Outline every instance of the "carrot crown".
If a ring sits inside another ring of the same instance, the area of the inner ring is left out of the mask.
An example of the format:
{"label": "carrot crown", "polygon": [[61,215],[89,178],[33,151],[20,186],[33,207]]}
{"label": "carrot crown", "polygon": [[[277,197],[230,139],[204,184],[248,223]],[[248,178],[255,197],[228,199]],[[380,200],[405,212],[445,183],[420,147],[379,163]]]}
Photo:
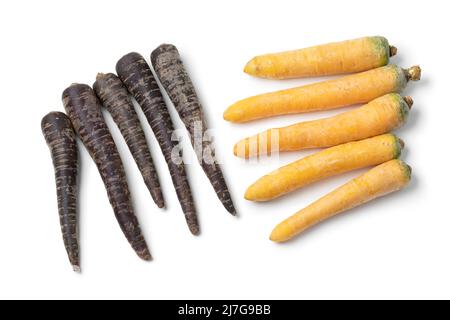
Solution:
{"label": "carrot crown", "polygon": [[392,135],[392,136],[395,140],[394,158],[399,158],[401,154],[405,144],[404,141],[393,134]]}
{"label": "carrot crown", "polygon": [[395,47],[390,48],[388,41],[385,37],[379,36],[374,36],[376,37],[371,37],[371,40],[374,46],[375,50],[379,53],[382,58],[381,65],[385,65],[388,64],[389,60],[390,57],[396,54],[396,50],[397,51]]}
{"label": "carrot crown", "polygon": [[413,102],[412,98],[408,96],[406,97],[401,97],[400,95],[396,94],[395,95],[398,100],[399,108],[399,113],[400,121],[403,123],[407,120],[409,113],[411,106],[412,108]]}
{"label": "carrot crown", "polygon": [[398,161],[401,166],[406,178],[406,181],[409,181],[411,178],[412,172],[412,168],[407,164],[403,161],[402,160],[398,160]]}

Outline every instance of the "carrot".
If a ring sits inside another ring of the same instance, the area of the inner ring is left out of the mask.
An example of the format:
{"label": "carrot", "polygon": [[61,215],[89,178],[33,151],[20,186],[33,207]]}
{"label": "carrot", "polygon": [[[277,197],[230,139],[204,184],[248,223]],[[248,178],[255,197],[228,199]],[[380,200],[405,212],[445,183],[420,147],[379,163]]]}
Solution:
{"label": "carrot", "polygon": [[411,169],[407,164],[400,160],[391,160],[376,167],[336,189],[308,206],[282,222],[275,227],[270,236],[271,240],[277,242],[283,242],[288,240],[312,226],[320,222],[337,214],[355,207],[374,199],[401,189],[405,187],[409,182],[411,177]]}
{"label": "carrot", "polygon": [[77,196],[78,156],[78,151],[75,134],[71,123],[68,117],[62,112],[50,112],[41,120],[41,128],[47,144],[50,150],[54,168],[57,194],[58,209],[62,235],[66,251],[70,262],[75,272],[80,272],[78,232],[77,205]]}
{"label": "carrot", "polygon": [[182,62],[178,51],[175,46],[167,44],[161,45],[151,53],[151,60],[155,71],[161,83],[168,94],[185,126],[190,135],[192,145],[196,153],[198,160],[211,183],[217,195],[224,206],[234,216],[236,212],[230,194],[221,170],[213,153],[213,146],[211,140],[204,139],[206,131],[206,123],[202,108],[194,87],[192,82]]}
{"label": "carrot", "polygon": [[389,93],[401,92],[410,80],[415,81],[420,79],[421,71],[420,67],[415,66],[405,70],[397,66],[391,65],[360,73],[347,76],[333,80],[321,82],[299,87],[255,96],[239,101],[228,108],[224,113],[224,119],[233,122],[244,122],[278,115],[307,112],[332,109],[340,107],[362,103],[366,103],[374,99]]}
{"label": "carrot", "polygon": [[175,189],[190,231],[195,235],[199,233],[199,226],[193,199],[185,170],[184,163],[172,157],[173,150],[177,150],[176,143],[172,139],[175,134],[171,118],[158,85],[149,66],[143,57],[140,54],[132,52],[124,56],[117,62],[116,67],[117,74],[129,91],[135,98],[142,109],[157,139],[168,166]]}
{"label": "carrot", "polygon": [[249,61],[243,71],[254,76],[272,79],[283,79],[330,75],[358,72],[364,71],[383,66],[389,63],[389,58],[397,53],[397,49],[389,44],[386,38],[378,36],[373,36],[332,43],[296,50],[258,56]]}
{"label": "carrot", "polygon": [[164,200],[158,177],[147,143],[144,133],[130,98],[127,90],[117,76],[111,73],[105,74],[99,73],[95,82],[93,88],[103,105],[111,114],[115,122],[118,126],[143,177],[146,185],[154,201],[160,209],[164,207]]}
{"label": "carrot", "polygon": [[380,164],[400,156],[403,145],[403,141],[392,134],[386,134],[355,142],[351,142],[326,149],[307,157],[300,159],[264,176],[258,180],[247,189],[245,196],[246,200],[259,201],[268,201],[303,187],[319,180],[346,172],[357,169]]}
{"label": "carrot", "polygon": [[141,232],[138,221],[133,211],[130,195],[123,166],[118,151],[101,112],[101,105],[94,92],[88,85],[82,84],[73,84],[65,89],[62,96],[64,106],[77,134],[85,146],[97,167],[107,190],[108,197],[114,211],[118,223],[127,239],[139,257],[145,260],[150,260],[151,256],[144,238]]}
{"label": "carrot", "polygon": [[401,126],[406,122],[409,110],[413,102],[410,97],[403,98],[398,94],[394,93],[378,98],[363,106],[340,114],[336,116],[312,121],[302,122],[286,127],[270,129],[264,132],[238,142],[234,147],[234,154],[241,157],[250,157],[278,151],[292,151],[310,148],[316,148],[333,146],[352,141],[360,140],[389,132],[394,129]]}

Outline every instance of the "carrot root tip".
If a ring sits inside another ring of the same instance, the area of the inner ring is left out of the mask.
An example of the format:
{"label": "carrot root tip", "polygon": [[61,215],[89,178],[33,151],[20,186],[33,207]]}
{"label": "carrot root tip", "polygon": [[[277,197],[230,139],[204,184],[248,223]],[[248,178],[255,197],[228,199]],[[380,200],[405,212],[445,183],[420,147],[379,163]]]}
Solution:
{"label": "carrot root tip", "polygon": [[396,47],[394,46],[389,46],[389,53],[390,57],[392,57],[396,55],[397,55],[397,51],[398,51]]}
{"label": "carrot root tip", "polygon": [[76,264],[72,265],[73,269],[73,271],[77,273],[81,273],[81,269],[79,265],[74,265]]}
{"label": "carrot root tip", "polygon": [[237,216],[237,210],[236,212],[235,208],[230,208],[232,209],[227,209],[228,212],[233,216]]}
{"label": "carrot root tip", "polygon": [[147,250],[149,249],[145,249],[139,252],[137,252],[138,256],[142,259],[146,261],[151,261],[152,259],[152,257],[149,251]]}
{"label": "carrot root tip", "polygon": [[200,234],[200,230],[198,226],[193,226],[189,225],[189,229],[192,235],[197,236]]}
{"label": "carrot root tip", "polygon": [[243,72],[250,75],[254,75],[257,74],[258,70],[257,71],[258,67],[257,64],[255,60],[255,58],[253,58],[246,64],[243,71],[245,71]]}

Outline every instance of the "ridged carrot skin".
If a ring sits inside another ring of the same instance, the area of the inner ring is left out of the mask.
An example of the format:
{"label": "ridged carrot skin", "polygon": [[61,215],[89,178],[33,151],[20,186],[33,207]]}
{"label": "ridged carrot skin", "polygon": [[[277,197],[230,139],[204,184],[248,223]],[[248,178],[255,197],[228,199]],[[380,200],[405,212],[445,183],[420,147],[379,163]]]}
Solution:
{"label": "ridged carrot skin", "polygon": [[58,209],[62,235],[66,251],[70,262],[75,272],[80,272],[78,232],[77,206],[78,178],[78,151],[75,134],[71,123],[68,117],[62,112],[50,112],[41,120],[41,128],[47,144],[50,150],[54,168],[57,194]]}
{"label": "ridged carrot skin", "polygon": [[322,179],[344,173],[353,170],[380,164],[399,157],[404,145],[403,141],[392,134],[386,134],[355,142],[351,142],[332,147],[296,161],[282,167],[277,170],[266,175],[258,180],[248,188],[245,194],[245,199],[253,201],[268,201],[274,199],[312,183]]}
{"label": "ridged carrot skin", "polygon": [[113,119],[118,126],[139,169],[143,177],[145,183],[154,201],[160,209],[164,207],[164,200],[157,173],[153,161],[144,133],[133,105],[126,89],[118,77],[111,73],[106,74],[98,74],[96,81],[93,86],[94,91],[103,105],[111,114]]}
{"label": "ridged carrot skin", "polygon": [[378,36],[373,36],[338,42],[325,44],[302,49],[257,56],[248,62],[244,69],[247,74],[258,77],[273,79],[284,79],[331,75],[359,72],[387,65],[390,57],[396,54],[397,48],[390,46],[386,38]]}
{"label": "ridged carrot skin", "polygon": [[376,167],[336,189],[277,225],[271,234],[270,239],[276,242],[283,242],[288,240],[316,224],[337,214],[355,207],[382,196],[399,190],[405,187],[409,182],[411,178],[411,169],[407,164],[400,160],[391,160]]}
{"label": "ridged carrot skin", "polygon": [[145,260],[150,260],[151,256],[144,238],[141,231],[137,218],[134,213],[125,174],[124,168],[117,149],[113,139],[101,113],[101,105],[94,92],[88,85],[82,84],[73,84],[64,91],[62,97],[64,106],[76,132],[85,146],[98,169],[107,191],[108,197],[119,225],[130,244],[139,257]]}
{"label": "ridged carrot skin", "polygon": [[246,158],[281,151],[293,151],[311,148],[320,148],[333,146],[348,142],[360,140],[386,133],[403,125],[407,120],[409,110],[413,103],[410,97],[402,98],[399,94],[393,93],[376,99],[361,107],[340,114],[332,117],[312,121],[302,122],[286,127],[270,129],[266,131],[240,141],[234,147],[234,155]]}
{"label": "ridged carrot skin", "polygon": [[177,162],[172,158],[172,151],[177,149],[176,141],[173,140],[174,130],[171,118],[161,92],[153,74],[149,66],[143,57],[140,54],[132,52],[122,57],[116,64],[116,72],[121,80],[140,105],[157,139],[168,166],[175,189],[189,228],[192,234],[196,235],[200,232],[196,211],[183,161]]}
{"label": "ridged carrot skin", "polygon": [[218,197],[227,211],[235,216],[236,212],[226,183],[220,167],[214,155],[214,149],[211,140],[204,138],[207,129],[202,107],[193,84],[182,62],[177,48],[173,45],[167,44],[162,44],[151,53],[151,60],[155,71],[162,85],[168,94],[191,137],[191,142],[196,152],[197,157],[204,171],[211,183]]}
{"label": "ridged carrot skin", "polygon": [[420,79],[421,71],[417,65],[406,70],[394,65],[387,66],[356,74],[351,75],[336,79],[312,84],[295,88],[254,96],[237,102],[229,107],[224,113],[224,119],[233,122],[245,122],[280,115],[333,109],[356,104],[365,103],[389,93],[400,93],[406,86],[409,80],[416,81]]}

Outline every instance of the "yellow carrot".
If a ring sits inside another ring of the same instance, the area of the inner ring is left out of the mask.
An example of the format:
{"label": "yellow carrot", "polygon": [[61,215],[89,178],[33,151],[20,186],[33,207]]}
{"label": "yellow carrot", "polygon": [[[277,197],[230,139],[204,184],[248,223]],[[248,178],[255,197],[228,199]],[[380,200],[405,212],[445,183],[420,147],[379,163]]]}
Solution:
{"label": "yellow carrot", "polygon": [[393,93],[376,99],[361,107],[340,114],[336,116],[312,121],[302,122],[286,127],[270,129],[266,131],[240,141],[234,147],[234,154],[241,157],[251,157],[279,151],[292,151],[310,148],[317,148],[333,146],[352,141],[356,141],[389,132],[394,129],[401,126],[406,122],[410,107],[412,106],[412,99],[409,97],[402,98],[399,94]]}
{"label": "yellow carrot", "polygon": [[264,78],[275,79],[302,78],[302,77],[332,75],[365,71],[388,64],[389,58],[397,53],[397,48],[390,46],[386,38],[378,36],[373,36],[332,43],[296,50],[258,56],[249,61],[243,71],[251,75]]}
{"label": "yellow carrot", "polygon": [[320,222],[337,214],[387,194],[401,189],[407,185],[411,177],[411,168],[401,160],[391,160],[380,165],[370,170],[357,178],[352,180],[326,195],[282,222],[275,227],[271,234],[270,239],[277,242],[283,242],[288,240],[312,226]]}
{"label": "yellow carrot", "polygon": [[232,105],[225,111],[223,116],[225,120],[233,122],[244,122],[278,115],[307,112],[332,109],[345,106],[368,102],[389,93],[401,92],[406,86],[408,81],[416,81],[420,79],[421,71],[417,65],[406,70],[394,65],[387,66],[356,74],[351,75],[328,81],[320,82],[308,85],[255,96],[239,101]]}
{"label": "yellow carrot", "polygon": [[310,156],[306,157],[282,167],[275,171],[264,176],[258,180],[247,189],[245,196],[246,200],[259,201],[268,201],[303,187],[319,180],[356,169],[380,164],[400,156],[403,145],[403,141],[392,134],[386,134],[355,142],[351,142],[326,149]]}

